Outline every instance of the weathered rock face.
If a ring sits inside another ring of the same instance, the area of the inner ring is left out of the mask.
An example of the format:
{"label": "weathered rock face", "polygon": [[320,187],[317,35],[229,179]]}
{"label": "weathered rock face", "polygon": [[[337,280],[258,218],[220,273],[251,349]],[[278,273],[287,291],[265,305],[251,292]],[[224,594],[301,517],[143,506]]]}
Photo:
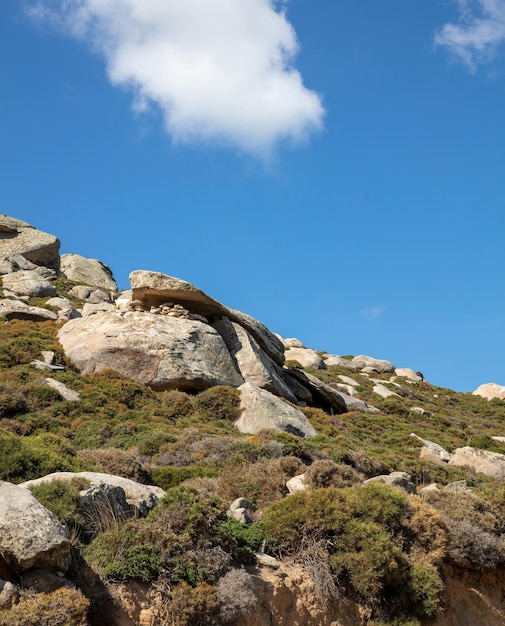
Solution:
{"label": "weathered rock face", "polygon": [[284,363],[284,346],[278,337],[257,320],[239,311],[229,308],[215,300],[193,285],[180,279],[156,272],[137,270],[130,274],[130,281],[132,289],[132,300],[140,304],[147,311],[166,302],[179,304],[193,313],[199,314],[213,322],[225,317],[238,324],[250,333],[262,349],[281,367]]}
{"label": "weathered rock face", "polygon": [[13,255],[18,253],[37,265],[58,269],[59,261],[59,253],[60,243],[58,239],[52,235],[43,232],[36,229],[31,225],[23,221],[0,214],[0,259],[7,259]]}
{"label": "weathered rock face", "polygon": [[40,504],[29,491],[21,487],[2,481],[0,485],[0,553],[13,569],[20,572],[36,567],[65,572],[70,564],[70,546],[66,531],[53,514]]}
{"label": "weathered rock face", "polygon": [[318,433],[302,412],[283,401],[269,392],[254,386],[250,383],[246,383],[239,387],[241,394],[241,403],[242,413],[239,419],[235,424],[241,432],[255,434],[265,429],[272,429],[286,431],[301,437],[314,436]]}
{"label": "weathered rock face", "polygon": [[31,297],[50,297],[56,295],[56,290],[54,286],[37,272],[32,270],[22,270],[3,276],[2,281],[3,288],[17,294],[25,295]]}
{"label": "weathered rock face", "polygon": [[60,329],[58,336],[66,354],[83,374],[111,368],[128,377],[157,389],[202,390],[214,385],[240,386],[244,381],[237,370],[221,336],[211,326],[197,321],[136,312],[104,312],[89,317],[71,320]]}
{"label": "weathered rock face", "polygon": [[477,472],[499,480],[505,480],[505,455],[503,454],[487,451],[465,446],[466,447],[456,449],[451,456],[448,465],[469,467]]}
{"label": "weathered rock face", "polygon": [[227,318],[223,318],[213,325],[223,338],[231,355],[235,362],[240,373],[245,381],[249,382],[258,387],[266,389],[276,395],[282,396],[296,403],[296,397],[283,380],[281,369],[259,346],[252,336],[243,328],[239,324],[232,322]]}
{"label": "weathered rock face", "polygon": [[86,258],[76,254],[62,254],[60,260],[60,270],[68,279],[86,285],[93,286],[113,292],[117,292],[117,285],[113,277],[112,270],[106,265],[99,260]]}
{"label": "weathered rock face", "polygon": [[[34,486],[57,480],[70,481],[76,478],[81,478],[89,481],[89,487],[81,492],[81,498],[86,505],[98,499],[97,493],[108,494],[111,488],[120,489],[128,506],[134,507],[138,512],[144,515],[155,506],[165,494],[164,490],[155,486],[141,484],[126,478],[105,473],[89,472],[57,472],[38,479],[24,482],[19,485],[20,488],[29,489]],[[116,502],[120,503],[122,497],[113,493]]]}
{"label": "weathered rock face", "polygon": [[505,399],[505,386],[502,386],[495,383],[488,383],[480,386],[473,393],[473,395],[478,395],[487,399],[488,400],[495,398],[501,399]]}

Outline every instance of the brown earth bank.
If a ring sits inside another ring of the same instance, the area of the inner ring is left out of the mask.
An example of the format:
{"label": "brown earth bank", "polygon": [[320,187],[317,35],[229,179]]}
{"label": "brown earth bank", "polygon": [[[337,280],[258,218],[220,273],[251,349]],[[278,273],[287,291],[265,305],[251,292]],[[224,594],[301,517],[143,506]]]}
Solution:
{"label": "brown earth bank", "polygon": [[[254,574],[254,588],[257,601],[255,607],[244,616],[237,619],[233,626],[365,626],[370,623],[366,610],[350,599],[345,597],[327,607],[322,607],[316,596],[313,583],[310,578],[300,567],[282,565],[277,571],[267,568],[254,568],[249,571]],[[435,619],[421,622],[426,626],[503,626],[505,622],[505,569],[480,572],[445,564],[443,570],[446,589],[446,602],[442,613]],[[156,626],[156,618],[150,606],[148,588],[135,582],[112,586],[113,595],[121,606],[117,613],[122,615],[114,623],[118,626]]]}

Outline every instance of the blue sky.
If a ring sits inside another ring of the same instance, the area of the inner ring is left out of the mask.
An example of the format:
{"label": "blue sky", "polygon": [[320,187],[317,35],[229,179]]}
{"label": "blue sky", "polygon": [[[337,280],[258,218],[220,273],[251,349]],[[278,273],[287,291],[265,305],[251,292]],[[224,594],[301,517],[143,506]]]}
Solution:
{"label": "blue sky", "polygon": [[419,370],[434,384],[470,392],[486,381],[505,384],[504,353],[505,107],[505,0],[332,0],[291,0],[277,3],[259,0],[2,0],[0,7],[0,209],[61,237],[62,249],[109,263],[121,288],[127,288],[129,271],[149,268],[188,280],[222,302],[251,314],[285,337],[297,336],[308,346],[337,354],[367,354]]}

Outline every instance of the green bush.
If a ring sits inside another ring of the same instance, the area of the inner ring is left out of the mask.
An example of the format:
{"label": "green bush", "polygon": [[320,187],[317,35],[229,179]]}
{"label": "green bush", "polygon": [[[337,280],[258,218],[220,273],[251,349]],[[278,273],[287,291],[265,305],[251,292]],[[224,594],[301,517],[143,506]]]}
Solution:
{"label": "green bush", "polygon": [[57,517],[60,522],[64,524],[69,528],[75,529],[79,532],[85,524],[85,518],[82,513],[80,502],[80,491],[86,488],[90,484],[85,480],[76,478],[71,481],[55,480],[30,487],[31,491],[37,500],[53,513]]}
{"label": "green bush", "polygon": [[262,522],[257,522],[246,525],[232,518],[228,518],[220,522],[217,528],[217,540],[222,547],[229,553],[238,564],[249,565],[255,563],[255,554],[260,548],[265,538],[265,532]]}
{"label": "green bush", "polygon": [[[389,617],[433,615],[439,605],[442,587],[437,565],[441,555],[440,546],[444,544],[445,528],[438,515],[427,512],[424,516],[419,514],[420,502],[410,499],[401,491],[381,485],[371,484],[360,487],[340,489],[335,488],[319,489],[297,493],[265,509],[263,521],[268,544],[272,550],[297,557],[309,546],[322,541],[327,549],[331,571],[339,587],[344,586],[375,614],[389,613]],[[417,541],[417,532],[422,536]],[[412,581],[406,586],[405,581]]]}
{"label": "green bush", "polygon": [[194,397],[193,402],[194,411],[193,415],[195,419],[206,420],[221,420],[233,422],[237,420],[240,416],[241,411],[240,406],[240,392],[236,388],[225,386],[213,386]]}
{"label": "green bush", "polygon": [[122,580],[136,579],[146,583],[156,579],[160,572],[164,561],[157,543],[160,539],[159,532],[150,532],[149,526],[143,523],[143,520],[133,520],[126,523],[117,525],[113,528],[98,535],[84,551],[84,556],[99,572],[103,578]]}
{"label": "green bush", "polygon": [[58,471],[77,471],[81,469],[80,461],[75,457],[75,452],[68,442],[55,435],[45,433],[21,438],[0,428],[0,449],[2,453],[0,457],[0,479],[16,483],[40,477]]}
{"label": "green bush", "polygon": [[176,467],[171,467],[167,466],[154,468],[151,471],[152,478],[155,484],[166,490],[175,487],[184,481],[196,477],[212,477],[216,476],[216,472],[208,467],[195,465],[194,466]]}

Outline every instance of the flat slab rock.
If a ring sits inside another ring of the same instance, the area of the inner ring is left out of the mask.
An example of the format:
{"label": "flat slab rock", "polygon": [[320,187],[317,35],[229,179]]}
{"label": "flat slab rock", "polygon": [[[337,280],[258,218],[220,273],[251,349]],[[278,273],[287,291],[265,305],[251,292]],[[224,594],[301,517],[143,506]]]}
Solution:
{"label": "flat slab rock", "polygon": [[283,401],[266,390],[256,387],[250,383],[246,383],[239,387],[241,394],[241,402],[242,414],[235,424],[240,432],[254,434],[266,429],[271,429],[288,432],[301,437],[308,437],[317,435],[317,431],[301,411]]}
{"label": "flat slab rock", "polygon": [[110,368],[140,383],[146,384],[157,390],[176,389],[191,391],[202,390],[214,385],[227,385],[238,387],[244,382],[237,370],[222,338],[211,326],[198,321],[163,316],[140,312],[104,312],[85,318],[70,320],[59,330],[58,337],[67,356],[83,374]]}
{"label": "flat slab rock", "polygon": [[65,528],[61,525],[54,515],[38,502],[28,490],[16,485],[6,482],[0,481],[0,553],[15,571],[20,572],[36,567],[66,572],[70,563],[70,545]]}
{"label": "flat slab rock", "polygon": [[281,367],[284,363],[284,345],[280,339],[260,322],[249,315],[223,305],[190,283],[186,281],[161,273],[142,270],[136,270],[129,275],[132,291],[132,300],[140,302],[145,310],[156,307],[165,302],[180,304],[189,311],[203,316],[214,321],[222,317],[226,317],[242,326],[251,334],[265,352]]}
{"label": "flat slab rock", "polygon": [[40,307],[30,306],[25,303],[18,300],[8,298],[0,299],[0,318],[3,318],[7,320],[14,319],[30,320],[34,321],[55,320],[58,318],[57,314],[47,309]]}

